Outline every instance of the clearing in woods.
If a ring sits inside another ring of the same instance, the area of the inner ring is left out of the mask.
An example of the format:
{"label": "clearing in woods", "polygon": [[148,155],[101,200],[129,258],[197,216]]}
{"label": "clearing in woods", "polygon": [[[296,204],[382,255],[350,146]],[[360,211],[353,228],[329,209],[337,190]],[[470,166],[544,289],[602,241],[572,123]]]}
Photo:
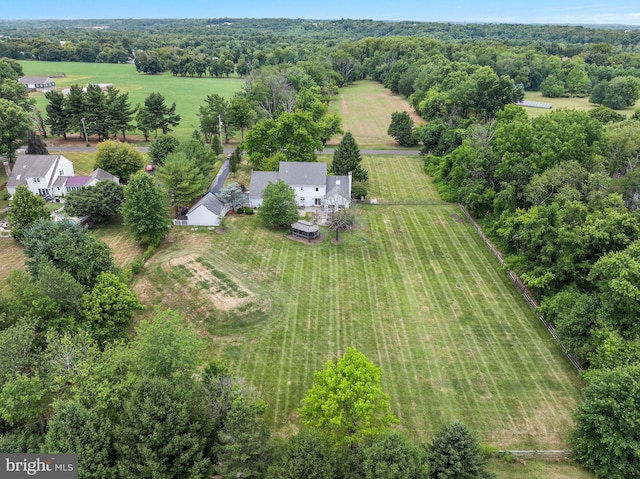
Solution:
{"label": "clearing in woods", "polygon": [[[387,133],[393,112],[408,111],[416,124],[425,122],[413,110],[411,106],[398,95],[393,94],[380,83],[369,80],[362,80],[340,89],[339,93],[330,101],[329,112],[339,114],[342,118],[342,130],[351,132],[360,148],[368,149],[372,148],[383,149],[403,149]],[[342,136],[338,135],[329,142],[327,146],[333,146],[338,144]]]}
{"label": "clearing in woods", "polygon": [[[210,343],[210,355],[227,358],[236,372],[254,386],[269,403],[268,418],[276,435],[288,435],[299,426],[296,410],[313,380],[313,374],[327,361],[340,357],[350,345],[357,348],[382,368],[384,389],[390,393],[393,412],[400,418],[400,428],[426,443],[443,421],[461,420],[475,430],[485,443],[501,448],[563,449],[572,424],[571,413],[580,391],[580,378],[468,223],[462,220],[457,205],[441,203],[418,158],[390,157],[365,157],[365,166],[370,169],[372,188],[381,198],[398,198],[418,204],[390,206],[361,205],[357,209],[357,229],[341,234],[343,244],[335,245],[328,240],[313,246],[286,239],[285,233],[263,229],[258,216],[235,216],[228,218],[228,233],[218,234],[205,228],[176,228],[135,280],[134,287],[146,304],[180,309]],[[226,308],[216,306],[226,300]]]}

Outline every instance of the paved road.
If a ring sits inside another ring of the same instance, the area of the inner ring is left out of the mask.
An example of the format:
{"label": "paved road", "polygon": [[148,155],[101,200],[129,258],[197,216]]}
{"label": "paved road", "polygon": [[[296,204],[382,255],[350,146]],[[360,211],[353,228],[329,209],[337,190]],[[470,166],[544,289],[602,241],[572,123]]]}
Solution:
{"label": "paved road", "polygon": [[219,192],[222,188],[227,177],[229,173],[229,161],[230,160],[226,159],[220,169],[217,175],[209,188],[209,192],[215,194]]}

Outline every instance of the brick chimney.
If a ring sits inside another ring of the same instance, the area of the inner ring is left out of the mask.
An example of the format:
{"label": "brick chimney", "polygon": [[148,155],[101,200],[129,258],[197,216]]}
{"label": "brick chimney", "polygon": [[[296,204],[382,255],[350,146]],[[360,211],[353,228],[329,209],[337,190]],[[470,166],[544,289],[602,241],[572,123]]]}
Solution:
{"label": "brick chimney", "polygon": [[4,161],[3,163],[7,178],[9,178],[11,174],[11,170],[8,161]]}

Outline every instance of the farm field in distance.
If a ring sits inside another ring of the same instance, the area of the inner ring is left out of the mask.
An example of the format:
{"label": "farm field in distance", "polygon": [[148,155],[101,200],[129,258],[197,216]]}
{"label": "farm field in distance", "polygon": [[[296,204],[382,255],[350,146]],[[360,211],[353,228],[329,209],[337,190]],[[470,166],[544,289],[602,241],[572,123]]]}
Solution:
{"label": "farm field in distance", "polygon": [[[122,92],[127,92],[132,107],[143,103],[145,98],[152,92],[160,92],[165,98],[168,106],[176,102],[176,112],[182,116],[181,122],[172,133],[181,139],[190,137],[194,129],[199,129],[198,111],[207,95],[216,93],[226,98],[232,97],[234,93],[240,90],[243,80],[237,78],[187,77],[175,76],[170,73],[155,75],[146,75],[137,72],[133,64],[21,61],[25,76],[49,76],[65,74],[65,78],[54,78],[58,92],[75,84],[84,86],[88,83],[110,83]],[[46,115],[46,100],[42,93],[32,93],[42,114]],[[133,131],[133,135],[142,136],[139,131]]]}
{"label": "farm field in distance", "polygon": [[[573,109],[581,111],[588,111],[597,107],[598,106],[590,103],[588,97],[582,98],[575,97],[571,98],[551,98],[543,96],[539,91],[531,91],[525,93],[525,100],[548,103],[552,104],[552,109],[525,107],[525,109],[530,117],[535,117],[543,115],[551,111],[564,108],[569,109]],[[634,105],[636,106],[615,111],[621,114],[630,117],[634,112],[636,108],[640,108],[640,100]]]}
{"label": "farm field in distance", "polygon": [[[578,375],[504,274],[454,204],[358,207],[358,228],[342,235],[343,243],[335,246],[328,238],[320,245],[306,245],[287,239],[283,233],[262,229],[256,216],[229,217],[229,232],[220,235],[204,228],[174,228],[169,239],[137,277],[133,286],[145,304],[180,309],[209,341],[211,356],[223,356],[269,403],[269,420],[276,435],[286,435],[297,429],[297,407],[323,363],[341,356],[349,345],[357,348],[382,368],[384,389],[391,395],[392,410],[400,418],[400,428],[415,438],[427,441],[443,421],[462,420],[478,433],[485,443],[504,449],[565,449],[567,435],[572,425],[570,415],[579,394],[580,382]],[[386,199],[402,189],[401,179],[393,172],[408,171],[425,204],[438,200],[418,158],[366,157],[364,165],[372,171],[371,184]]]}

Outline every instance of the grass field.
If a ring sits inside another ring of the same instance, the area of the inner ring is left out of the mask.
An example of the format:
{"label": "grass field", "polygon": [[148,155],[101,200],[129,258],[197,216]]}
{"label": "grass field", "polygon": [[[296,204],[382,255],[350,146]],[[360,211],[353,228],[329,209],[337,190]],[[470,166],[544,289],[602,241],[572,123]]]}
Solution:
{"label": "grass field", "polygon": [[[571,425],[570,414],[581,388],[578,376],[477,237],[470,225],[462,221],[456,205],[360,206],[357,230],[343,234],[343,244],[335,245],[327,239],[319,245],[307,245],[289,240],[283,234],[261,228],[258,217],[231,217],[226,235],[200,228],[174,229],[169,240],[154,256],[134,285],[144,303],[181,309],[209,341],[211,355],[226,357],[241,376],[245,377],[269,402],[269,419],[277,434],[288,434],[298,426],[296,409],[312,382],[314,373],[327,361],[341,356],[348,346],[354,346],[383,368],[383,386],[389,393],[402,429],[412,436],[426,441],[444,421],[460,419],[478,432],[484,442],[502,448],[556,449],[566,447],[566,438]],[[438,199],[417,158],[367,158],[373,189],[386,199],[412,186],[416,191],[406,197],[430,203]],[[408,184],[398,172],[405,172],[413,179]]]}
{"label": "grass field", "polygon": [[[361,148],[402,149],[387,133],[388,128],[391,121],[391,114],[398,111],[407,111],[411,113],[415,123],[422,121],[413,111],[409,104],[399,96],[391,94],[382,84],[374,81],[362,80],[340,89],[337,95],[330,101],[330,112],[338,114],[343,118],[342,127],[344,131],[351,131],[356,141]],[[342,136],[337,136],[329,144],[337,144]]]}
{"label": "grass field", "polygon": [[[145,98],[152,92],[158,92],[165,96],[166,102],[169,106],[175,101],[176,111],[183,118],[173,133],[180,138],[188,138],[195,129],[199,129],[198,111],[207,95],[216,93],[228,98],[241,89],[243,81],[237,78],[185,77],[174,76],[169,73],[158,75],[145,75],[136,72],[134,64],[114,64],[94,63],[21,61],[25,76],[49,76],[65,74],[65,78],[55,78],[56,88],[60,90],[75,84],[83,86],[88,83],[111,83],[122,92],[127,92],[132,107],[143,103]],[[45,115],[47,102],[42,93],[34,93],[40,111]]]}
{"label": "grass field", "polygon": [[550,461],[532,460],[507,463],[502,460],[496,460],[490,461],[488,469],[496,473],[498,479],[520,479],[524,478],[529,479],[595,479],[594,474],[574,462],[567,460]]}
{"label": "grass field", "polygon": [[[553,110],[563,109],[561,108],[573,109],[581,111],[588,111],[597,107],[597,105],[591,104],[587,98],[549,98],[544,96],[539,92],[525,92],[525,100],[535,101],[540,102],[551,103]],[[534,117],[546,114],[552,110],[541,108],[524,107],[528,113],[529,117]],[[630,117],[634,112],[636,108],[640,108],[640,100],[634,107],[618,110],[618,113]]]}

